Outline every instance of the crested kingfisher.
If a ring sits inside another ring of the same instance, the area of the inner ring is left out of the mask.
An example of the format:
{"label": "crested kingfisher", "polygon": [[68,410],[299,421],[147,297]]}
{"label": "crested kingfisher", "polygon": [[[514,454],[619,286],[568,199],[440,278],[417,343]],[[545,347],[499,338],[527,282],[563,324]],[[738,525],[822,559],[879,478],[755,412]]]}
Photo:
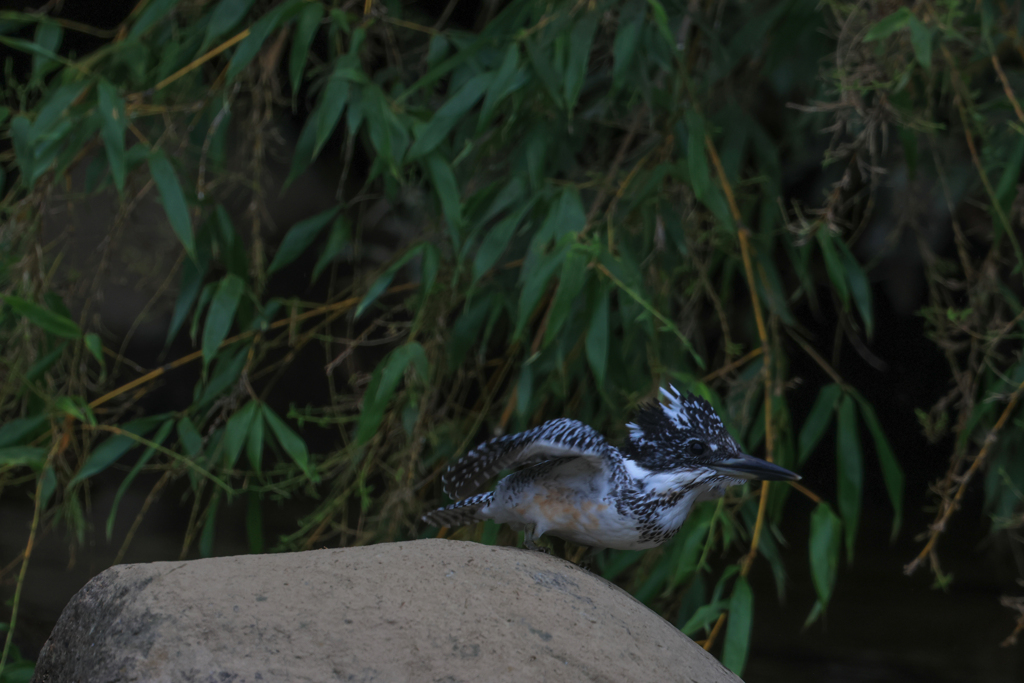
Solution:
{"label": "crested kingfisher", "polygon": [[[662,545],[680,529],[694,503],[721,497],[727,487],[751,480],[800,480],[800,475],[741,451],[708,401],[689,393],[684,396],[671,386],[660,390],[665,402],[641,406],[624,444],[617,449],[591,427],[570,418],[555,419],[522,433],[497,437],[480,445],[449,467],[443,478],[445,493],[458,502],[423,515],[423,521],[437,527],[455,527],[489,519],[525,532],[525,547],[537,550],[534,540],[544,533],[595,549],[643,550]],[[512,468],[521,468],[500,480],[493,492],[477,493],[495,474]]]}

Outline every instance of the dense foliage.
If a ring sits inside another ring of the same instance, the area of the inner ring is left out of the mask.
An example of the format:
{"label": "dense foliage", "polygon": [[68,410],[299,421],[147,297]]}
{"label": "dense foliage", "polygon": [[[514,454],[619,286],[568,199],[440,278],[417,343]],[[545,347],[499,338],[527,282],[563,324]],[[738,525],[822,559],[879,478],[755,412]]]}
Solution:
{"label": "dense foliage", "polygon": [[[271,550],[348,545],[433,536],[417,518],[441,502],[439,475],[445,465],[490,434],[518,430],[567,414],[621,439],[626,419],[660,384],[674,383],[711,400],[743,447],[797,471],[834,423],[836,491],[799,491],[781,484],[749,486],[696,509],[674,540],[648,553],[609,552],[595,567],[709,647],[719,641],[724,664],[743,671],[755,599],[746,577],[760,555],[785,589],[783,505],[791,494],[815,500],[808,540],[817,601],[809,622],[827,607],[842,557],[853,561],[866,468],[879,468],[891,505],[894,534],[902,519],[903,473],[876,414],[858,390],[833,369],[842,348],[871,359],[888,332],[875,323],[874,297],[900,296],[896,270],[914,268],[927,284],[911,306],[925,315],[930,337],[949,361],[950,394],[921,410],[918,426],[936,439],[955,434],[948,475],[936,487],[938,517],[920,559],[942,579],[936,540],[979,467],[988,466],[984,484],[996,529],[1019,529],[1024,475],[1017,447],[1022,424],[1012,411],[1023,385],[1019,173],[1024,162],[1024,119],[1013,84],[1021,85],[1022,16],[1007,3],[693,3],[670,0],[450,3],[439,15],[412,2],[142,0],[116,29],[107,31],[46,15],[0,14],[0,42],[23,56],[8,62],[1,101],[0,495],[31,491],[35,508],[32,538],[56,526],[80,542],[91,530],[86,505],[91,480],[115,470],[123,473],[109,518],[94,521],[110,537],[115,518],[144,513],[149,501],[171,483],[186,480],[191,509],[181,555],[212,553],[220,517],[231,506],[243,506],[252,551],[264,550],[264,509],[302,510]],[[158,201],[162,217],[137,238],[157,251],[162,285],[147,289],[154,311],[169,301],[163,326],[170,363],[150,372],[124,359],[125,336],[113,334],[100,311],[105,272],[133,230],[132,213]],[[91,272],[70,274],[60,233],[45,229],[49,206],[104,195],[116,208],[103,240],[92,246]],[[810,357],[833,381],[823,387],[803,424],[793,424],[788,397],[794,387],[792,356]],[[330,200],[276,226],[269,206],[282,192],[327,176]],[[161,472],[141,512],[118,507],[140,472]],[[194,365],[196,382],[183,405],[148,401]],[[513,544],[516,536],[490,524],[464,529],[454,537]],[[86,55],[66,48],[70,35],[80,33],[97,39]],[[19,567],[18,590],[30,568],[30,538]],[[834,321],[812,334],[806,321]]]}

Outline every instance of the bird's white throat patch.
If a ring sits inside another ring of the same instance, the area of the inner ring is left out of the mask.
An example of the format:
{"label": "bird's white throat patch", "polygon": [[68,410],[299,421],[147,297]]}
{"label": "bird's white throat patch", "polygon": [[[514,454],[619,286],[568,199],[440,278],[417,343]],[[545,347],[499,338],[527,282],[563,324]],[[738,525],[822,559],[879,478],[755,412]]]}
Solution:
{"label": "bird's white throat patch", "polygon": [[644,487],[645,491],[657,495],[669,495],[689,486],[700,480],[714,475],[714,471],[704,467],[687,467],[686,469],[656,472],[646,469],[635,462],[627,459],[623,464],[629,476]]}

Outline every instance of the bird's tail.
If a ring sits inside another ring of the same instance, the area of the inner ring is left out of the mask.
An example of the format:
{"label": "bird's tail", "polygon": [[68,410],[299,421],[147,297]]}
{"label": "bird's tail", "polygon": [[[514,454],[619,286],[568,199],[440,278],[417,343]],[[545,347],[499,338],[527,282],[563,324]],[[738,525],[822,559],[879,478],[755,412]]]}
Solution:
{"label": "bird's tail", "polygon": [[478,511],[490,504],[493,499],[493,492],[479,494],[445,507],[437,509],[426,514],[422,517],[423,521],[430,525],[440,527],[455,527],[467,525],[480,521],[485,518],[477,516]]}

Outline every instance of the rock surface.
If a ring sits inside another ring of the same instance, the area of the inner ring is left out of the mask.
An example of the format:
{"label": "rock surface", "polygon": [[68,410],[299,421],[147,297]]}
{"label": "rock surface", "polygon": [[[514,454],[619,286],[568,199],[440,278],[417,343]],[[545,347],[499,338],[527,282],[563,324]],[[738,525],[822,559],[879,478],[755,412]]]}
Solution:
{"label": "rock surface", "polygon": [[453,683],[464,681],[608,681],[684,681],[696,683],[736,683],[740,680],[675,628],[616,586],[563,560],[528,551],[445,540],[426,540],[346,549],[116,566],[95,577],[68,604],[39,657],[34,680],[44,683],[147,681],[245,682],[254,681],[423,681]]}

